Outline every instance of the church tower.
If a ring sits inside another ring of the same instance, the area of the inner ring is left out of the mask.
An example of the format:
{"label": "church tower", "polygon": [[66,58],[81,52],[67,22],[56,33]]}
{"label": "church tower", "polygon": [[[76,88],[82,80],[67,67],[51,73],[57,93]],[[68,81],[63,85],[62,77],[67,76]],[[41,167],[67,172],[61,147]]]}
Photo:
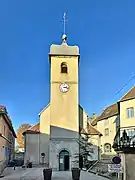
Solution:
{"label": "church tower", "polygon": [[[79,50],[78,46],[69,46],[66,41],[67,38],[66,35],[63,35],[62,40],[62,45],[51,45],[49,57],[50,59],[50,116],[50,150],[49,163],[52,168],[56,170],[67,170],[72,168],[73,164],[73,155],[79,153],[79,147],[78,143],[79,135],[79,116],[78,105],[79,101],[78,77],[79,55]],[[56,161],[53,160],[56,159]]]}

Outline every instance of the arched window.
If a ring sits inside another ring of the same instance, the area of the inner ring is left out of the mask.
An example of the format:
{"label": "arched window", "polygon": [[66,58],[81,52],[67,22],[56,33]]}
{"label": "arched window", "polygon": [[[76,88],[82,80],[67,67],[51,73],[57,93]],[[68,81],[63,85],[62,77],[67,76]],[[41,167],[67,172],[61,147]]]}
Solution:
{"label": "arched window", "polygon": [[66,63],[64,62],[62,62],[61,65],[61,73],[68,73],[68,68]]}
{"label": "arched window", "polygon": [[111,144],[107,143],[104,145],[104,152],[107,153],[111,152]]}

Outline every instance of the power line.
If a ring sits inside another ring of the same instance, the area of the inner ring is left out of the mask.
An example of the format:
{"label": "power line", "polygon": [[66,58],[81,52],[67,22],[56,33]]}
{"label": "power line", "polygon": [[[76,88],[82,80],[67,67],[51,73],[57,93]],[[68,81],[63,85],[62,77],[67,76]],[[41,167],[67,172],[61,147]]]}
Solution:
{"label": "power line", "polygon": [[135,74],[133,74],[127,82],[127,84],[126,82],[122,88],[121,88],[116,92],[115,96],[121,92],[132,80],[135,76]]}
{"label": "power line", "polygon": [[[116,92],[114,96],[110,102],[112,102],[117,95],[131,82],[135,77],[135,72],[124,85]],[[104,108],[99,111],[101,111],[105,110],[108,106],[108,103]]]}

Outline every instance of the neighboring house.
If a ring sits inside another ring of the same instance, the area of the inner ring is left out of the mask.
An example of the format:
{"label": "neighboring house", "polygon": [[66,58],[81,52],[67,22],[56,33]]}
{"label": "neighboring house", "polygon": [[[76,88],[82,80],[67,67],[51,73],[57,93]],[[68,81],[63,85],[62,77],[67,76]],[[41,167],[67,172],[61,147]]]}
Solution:
{"label": "neighboring house", "polygon": [[96,120],[92,122],[92,125],[96,127],[98,131],[100,131],[101,132],[103,136],[101,138],[101,145],[100,147],[102,154],[106,154],[111,155],[115,154],[115,153],[112,147],[114,139],[116,132],[116,122],[119,116],[118,109],[118,105],[116,104],[114,104],[108,107],[102,112],[100,116],[95,119]]}
{"label": "neighboring house", "polygon": [[115,153],[116,148],[111,147],[116,144],[120,144],[120,138],[121,138],[124,131],[125,130],[131,141],[132,143],[135,139],[135,87],[132,87],[118,102],[108,107],[102,112],[100,116],[95,119],[92,123],[93,126],[97,128],[103,135],[101,138],[101,146],[102,154],[107,154],[112,155],[116,153],[116,151]]}
{"label": "neighboring house", "polygon": [[91,147],[92,151],[91,156],[89,160],[91,161],[100,160],[101,157],[100,156],[101,152],[100,151],[101,141],[102,135],[97,129],[96,130],[93,126],[89,125],[88,124],[87,131],[89,135],[89,142],[91,143]]}
{"label": "neighboring house", "polygon": [[0,106],[0,168],[3,167],[5,167],[9,161],[10,159],[11,161],[14,157],[14,153],[15,143],[16,134],[13,128],[12,123],[5,106]]}
{"label": "neighboring house", "polygon": [[[132,87],[120,100],[117,104],[118,104],[118,106],[120,117],[118,122],[117,120],[117,131],[114,142],[114,149],[117,150],[118,150],[120,144],[121,144],[120,140],[122,136],[124,131],[126,132],[130,142],[132,147],[132,144],[135,140],[135,109],[135,87]],[[116,143],[119,146],[115,147]]]}

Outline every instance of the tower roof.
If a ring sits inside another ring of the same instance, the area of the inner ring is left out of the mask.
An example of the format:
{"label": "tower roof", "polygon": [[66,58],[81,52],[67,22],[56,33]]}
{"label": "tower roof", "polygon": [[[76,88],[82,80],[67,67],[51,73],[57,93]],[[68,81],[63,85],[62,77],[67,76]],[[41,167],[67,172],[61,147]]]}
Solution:
{"label": "tower roof", "polygon": [[64,34],[62,37],[62,44],[60,45],[52,44],[50,48],[50,53],[48,54],[53,55],[58,55],[73,56],[77,56],[81,55],[79,53],[79,47],[75,45],[76,46],[69,46],[66,41],[67,40],[67,36]]}

